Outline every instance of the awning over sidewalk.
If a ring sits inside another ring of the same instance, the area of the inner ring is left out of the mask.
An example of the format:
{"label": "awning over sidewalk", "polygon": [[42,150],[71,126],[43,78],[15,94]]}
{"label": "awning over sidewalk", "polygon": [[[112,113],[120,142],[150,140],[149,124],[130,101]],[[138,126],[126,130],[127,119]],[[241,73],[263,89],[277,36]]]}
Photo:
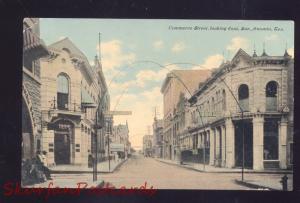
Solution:
{"label": "awning over sidewalk", "polygon": [[96,108],[97,106],[90,95],[88,93],[84,88],[81,88],[81,103],[83,107],[88,108]]}

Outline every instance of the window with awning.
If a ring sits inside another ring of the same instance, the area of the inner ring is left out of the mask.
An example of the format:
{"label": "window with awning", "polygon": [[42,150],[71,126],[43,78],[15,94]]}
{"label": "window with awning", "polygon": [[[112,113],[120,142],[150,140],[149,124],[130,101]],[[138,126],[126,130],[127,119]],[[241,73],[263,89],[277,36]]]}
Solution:
{"label": "window with awning", "polygon": [[86,108],[95,108],[96,106],[95,102],[94,101],[87,91],[86,89],[82,88],[81,89],[81,105]]}

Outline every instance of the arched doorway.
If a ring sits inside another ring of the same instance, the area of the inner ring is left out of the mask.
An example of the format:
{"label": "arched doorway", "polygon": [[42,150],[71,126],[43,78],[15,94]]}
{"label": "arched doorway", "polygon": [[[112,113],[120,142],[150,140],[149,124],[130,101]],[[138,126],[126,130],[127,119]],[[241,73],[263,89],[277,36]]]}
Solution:
{"label": "arched doorway", "polygon": [[55,128],[54,129],[54,160],[56,164],[56,165],[65,164],[70,164],[71,162],[71,151],[72,147],[71,146],[73,138],[74,132],[74,124],[68,120],[62,119],[57,121],[54,124]]}
{"label": "arched doorway", "polygon": [[24,98],[22,98],[22,159],[29,159],[33,157],[34,153],[34,143],[33,128],[33,124],[32,117],[29,110],[28,104],[26,103]]}

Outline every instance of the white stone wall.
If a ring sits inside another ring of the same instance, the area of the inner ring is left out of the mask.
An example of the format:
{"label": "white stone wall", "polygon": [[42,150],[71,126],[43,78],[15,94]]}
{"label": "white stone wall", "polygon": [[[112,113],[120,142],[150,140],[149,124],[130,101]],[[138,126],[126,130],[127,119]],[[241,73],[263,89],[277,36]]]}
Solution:
{"label": "white stone wall", "polygon": [[[69,80],[69,111],[80,113],[81,111],[81,88],[87,89],[86,90],[97,105],[99,101],[99,96],[101,93],[96,76],[92,76],[93,82],[88,77],[87,72],[83,70],[84,66],[79,68],[80,64],[75,64],[71,59],[72,56],[66,51],[62,50],[58,51],[54,50],[56,56],[52,56],[51,58],[46,58],[41,61],[41,106],[44,113],[53,108],[55,97],[55,106],[57,109],[57,78],[59,74],[66,74]],[[86,113],[82,113],[82,122],[74,127],[74,136],[71,142],[71,154],[70,156],[71,164],[78,164],[87,165],[88,159],[88,155],[91,151],[91,134],[93,131],[93,124],[95,117],[95,109],[87,109]],[[48,159],[50,164],[54,164],[54,152],[49,152],[49,143],[54,143],[54,130],[43,129],[42,149],[48,151]],[[89,133],[85,131],[85,128],[89,129]],[[44,119],[48,121],[47,119],[47,112]],[[83,131],[80,129],[83,124]],[[92,67],[84,67],[88,69]],[[76,147],[79,143],[80,147]],[[76,149],[80,149],[79,153]]]}

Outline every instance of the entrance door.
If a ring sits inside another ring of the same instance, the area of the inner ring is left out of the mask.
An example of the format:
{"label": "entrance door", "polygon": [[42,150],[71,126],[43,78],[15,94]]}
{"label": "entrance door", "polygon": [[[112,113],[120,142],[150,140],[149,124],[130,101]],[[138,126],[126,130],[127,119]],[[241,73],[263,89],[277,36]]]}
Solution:
{"label": "entrance door", "polygon": [[[244,164],[245,168],[253,168],[253,131],[252,122],[246,121],[245,119],[244,124]],[[235,123],[235,166],[238,167],[242,167],[243,159],[243,122],[239,121]]]}
{"label": "entrance door", "polygon": [[70,164],[70,135],[65,133],[55,133],[54,142],[54,149],[55,147],[54,154],[55,152],[54,156],[56,165],[63,164]]}

